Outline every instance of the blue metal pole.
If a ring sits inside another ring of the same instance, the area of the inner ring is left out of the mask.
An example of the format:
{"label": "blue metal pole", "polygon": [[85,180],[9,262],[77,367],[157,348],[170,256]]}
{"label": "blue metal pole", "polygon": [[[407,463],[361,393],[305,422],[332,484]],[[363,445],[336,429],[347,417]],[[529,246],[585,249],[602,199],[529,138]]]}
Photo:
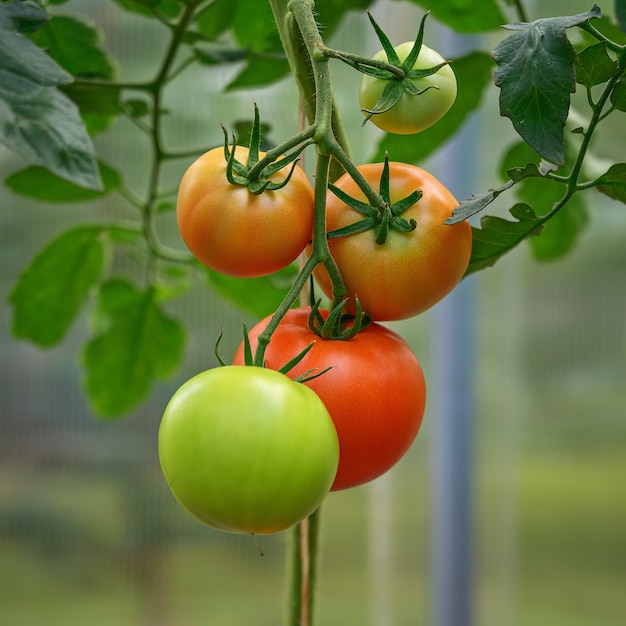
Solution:
{"label": "blue metal pole", "polygon": [[[473,580],[472,517],[473,447],[475,412],[474,385],[474,279],[470,277],[462,281],[455,290],[433,309],[434,333],[433,337],[434,377],[431,400],[436,412],[433,416],[432,513],[431,519],[433,538],[432,565],[433,601],[432,626],[470,626],[473,622]],[[460,200],[469,196],[474,189],[475,179],[476,133],[470,123],[440,154],[436,164],[441,166],[435,174]],[[451,33],[444,37],[441,48],[451,57],[462,55],[468,42]]]}

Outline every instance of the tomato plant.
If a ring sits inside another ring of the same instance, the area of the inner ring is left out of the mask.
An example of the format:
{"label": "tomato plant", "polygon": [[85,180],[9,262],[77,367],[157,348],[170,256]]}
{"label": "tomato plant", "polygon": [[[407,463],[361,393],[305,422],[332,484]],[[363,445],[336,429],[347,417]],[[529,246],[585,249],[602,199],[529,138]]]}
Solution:
{"label": "tomato plant", "polygon": [[[411,81],[411,86],[404,85],[397,101],[391,101],[386,106],[383,91],[389,87],[390,81],[372,75],[364,75],[361,81],[359,96],[361,109],[375,125],[386,132],[398,134],[414,134],[429,128],[443,117],[454,103],[457,93],[457,84],[455,75],[450,65],[443,65],[433,74],[405,80]],[[422,44],[416,60],[410,69],[424,70],[445,63],[445,59],[436,51]],[[404,61],[412,50],[414,42],[410,41],[398,45],[394,49],[400,62]],[[374,55],[373,60],[389,60],[384,48]],[[380,101],[384,106],[377,111],[377,105]]]}
{"label": "tomato plant", "polygon": [[323,402],[309,389],[277,372],[262,368],[227,366],[202,372],[184,383],[173,396],[166,408],[159,429],[158,442],[161,467],[174,496],[189,513],[205,524],[228,532],[265,534],[282,530],[304,519],[318,507],[332,485],[338,464],[337,434]]}
{"label": "tomato plant", "polygon": [[[303,307],[288,312],[275,330],[265,353],[268,368],[279,369],[314,341],[313,346],[305,356],[287,375],[296,378],[311,369],[320,372],[330,366],[330,370],[304,383],[316,392],[327,408],[335,424],[339,440],[340,453],[339,466],[332,490],[339,490],[363,484],[383,474],[399,461],[414,441],[422,422],[425,405],[426,386],[421,366],[408,345],[400,336],[382,325],[372,323],[350,340],[345,341],[321,338],[308,328],[307,321],[311,309]],[[267,327],[270,317],[257,324],[249,333],[252,349],[256,347],[259,334]],[[244,357],[244,346],[240,345],[233,363],[242,364]]]}
{"label": "tomato plant", "polygon": [[[311,237],[313,213],[313,188],[303,169],[296,165],[284,187],[254,194],[244,185],[230,183],[227,179],[227,165],[223,148],[214,148],[200,157],[187,169],[180,183],[177,201],[177,220],[180,233],[185,243],[194,256],[207,267],[227,275],[237,277],[257,277],[273,273],[289,265],[302,251]],[[234,154],[237,159],[248,162],[249,149],[238,145]],[[290,173],[280,170],[270,177],[274,184],[282,184]],[[258,157],[262,158],[266,155],[261,152]]]}
{"label": "tomato plant", "polygon": [[[421,198],[401,214],[407,222],[414,220],[414,228],[408,232],[390,229],[385,243],[377,243],[375,229],[330,239],[330,250],[341,273],[351,300],[347,309],[355,313],[354,299],[357,295],[365,311],[376,320],[396,320],[411,317],[428,309],[450,292],[463,276],[470,259],[472,244],[471,227],[466,221],[451,226],[444,223],[458,203],[449,190],[433,176],[419,167],[404,163],[392,162],[389,166],[389,194],[391,204],[421,189]],[[363,216],[330,190],[327,197],[327,228],[329,232],[349,226]],[[378,186],[384,169],[383,162],[359,166],[358,171],[370,185]],[[346,174],[335,183],[336,187],[353,198],[365,200],[365,195],[351,176]],[[332,296],[332,286],[328,273],[320,266],[315,269],[315,277],[326,295]]]}

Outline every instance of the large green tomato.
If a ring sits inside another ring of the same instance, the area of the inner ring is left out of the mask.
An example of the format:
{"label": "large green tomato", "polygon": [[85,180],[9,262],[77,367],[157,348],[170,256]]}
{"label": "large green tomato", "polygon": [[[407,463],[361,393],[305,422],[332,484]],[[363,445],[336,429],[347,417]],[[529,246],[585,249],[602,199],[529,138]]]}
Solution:
{"label": "large green tomato", "polygon": [[[457,86],[455,74],[449,65],[445,65],[434,74],[422,78],[412,79],[416,88],[423,92],[416,96],[405,91],[395,105],[385,112],[374,114],[370,119],[377,126],[387,132],[397,134],[413,134],[423,131],[440,120],[451,107],[456,98]],[[363,75],[359,95],[361,109],[367,111],[374,109],[389,81],[367,75]],[[423,44],[412,69],[426,69],[437,66],[445,61],[439,53]],[[414,44],[411,40],[399,45],[394,48],[401,62],[407,58]],[[372,57],[377,60],[387,61],[387,55],[383,49]]]}
{"label": "large green tomato", "polygon": [[330,489],[337,471],[339,450],[337,434],[330,416],[319,397],[310,389],[273,370],[243,366],[225,366],[200,373],[183,384],[175,393],[166,407],[158,434],[159,456],[162,470],[172,492],[180,504],[195,518],[212,527],[229,532],[263,534],[277,532],[298,523],[316,510]]}

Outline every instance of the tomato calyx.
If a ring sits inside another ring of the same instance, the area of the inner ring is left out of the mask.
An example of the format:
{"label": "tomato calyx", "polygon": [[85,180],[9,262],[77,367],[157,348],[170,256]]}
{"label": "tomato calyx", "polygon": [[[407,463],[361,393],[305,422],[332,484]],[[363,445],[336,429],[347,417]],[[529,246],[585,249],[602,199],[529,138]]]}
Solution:
{"label": "tomato calyx", "polygon": [[[258,105],[254,104],[255,113],[248,150],[248,159],[246,165],[236,159],[237,140],[233,133],[231,148],[227,130],[222,126],[224,137],[224,154],[226,162],[226,176],[229,183],[247,187],[252,194],[259,195],[266,191],[279,190],[288,184],[297,165],[298,159],[303,150],[310,145],[311,141],[304,142],[292,152],[280,159],[270,162],[266,166],[259,167],[260,159],[261,129]],[[291,168],[287,176],[279,182],[272,181],[272,176],[291,163]]]}
{"label": "tomato calyx", "polygon": [[[281,367],[277,371],[285,375],[301,362],[306,355],[312,348],[315,342],[313,341],[300,352]],[[244,366],[253,367],[255,366],[247,325],[243,323]],[[314,379],[322,375],[331,369],[331,366],[322,370],[318,370],[314,368],[309,369],[293,379],[296,382],[304,383]],[[224,367],[228,365],[223,359],[219,352],[219,345],[223,336],[223,329],[220,330],[214,349],[214,353],[220,366]],[[266,367],[266,362],[262,367]]]}
{"label": "tomato calyx", "polygon": [[353,316],[343,312],[347,299],[345,299],[337,305],[325,316],[320,311],[321,298],[312,305],[308,318],[308,328],[324,340],[341,340],[345,341],[350,340],[372,323],[372,319],[368,314],[363,312],[359,299],[355,297],[356,315]]}
{"label": "tomato calyx", "polygon": [[368,11],[368,16],[386,54],[389,65],[400,70],[395,72],[377,67],[360,64],[358,68],[362,73],[388,82],[382,92],[379,99],[372,109],[362,109],[362,112],[367,114],[362,124],[363,126],[375,115],[386,113],[395,106],[404,94],[414,97],[421,95],[430,89],[440,89],[437,85],[431,84],[420,90],[414,81],[436,74],[441,68],[450,63],[446,61],[430,68],[413,68],[422,47],[425,23],[428,12],[422,18],[417,36],[413,46],[407,57],[402,62],[389,39]]}
{"label": "tomato calyx", "polygon": [[382,210],[349,195],[333,184],[329,184],[329,188],[341,201],[366,217],[346,226],[326,233],[329,239],[346,236],[363,232],[373,229],[375,234],[375,241],[379,246],[386,242],[390,231],[409,232],[415,230],[417,223],[412,217],[409,221],[401,215],[418,202],[422,196],[422,192],[419,188],[407,196],[394,203],[391,202],[390,193],[390,179],[388,153],[386,156],[379,184],[379,194],[384,202]]}

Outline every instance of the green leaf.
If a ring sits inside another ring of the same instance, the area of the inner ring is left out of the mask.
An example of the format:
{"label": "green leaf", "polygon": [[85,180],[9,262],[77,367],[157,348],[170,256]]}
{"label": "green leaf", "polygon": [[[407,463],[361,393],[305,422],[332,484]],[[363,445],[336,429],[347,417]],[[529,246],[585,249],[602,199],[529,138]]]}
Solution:
{"label": "green leaf", "polygon": [[30,163],[46,167],[60,176],[90,189],[102,189],[93,147],[75,105],[55,87],[72,81],[70,76],[34,44],[17,33],[6,28],[12,21],[7,16],[7,8],[12,5],[0,4],[0,141],[19,154]]}
{"label": "green leaf", "polygon": [[246,89],[271,84],[283,78],[289,74],[289,65],[286,57],[275,57],[250,55],[248,63],[226,87],[226,91],[233,91],[239,89]]}
{"label": "green leaf", "polygon": [[102,33],[92,25],[73,17],[65,16],[54,16],[48,23],[45,28],[32,38],[40,47],[45,49],[50,57],[74,77],[88,78],[111,79],[115,73],[115,66],[104,50],[99,46],[102,42]]}
{"label": "green leaf", "polygon": [[451,66],[455,73],[458,85],[456,101],[444,117],[434,125],[418,134],[409,136],[403,135],[386,134],[378,145],[376,153],[369,160],[373,162],[383,161],[387,152],[392,160],[410,163],[418,163],[434,152],[456,133],[463,126],[469,115],[479,107],[485,88],[491,83],[493,72],[493,61],[487,53],[476,51],[454,60]]}
{"label": "green leaf", "polygon": [[472,227],[472,253],[469,266],[465,275],[467,275],[491,266],[500,258],[528,237],[538,234],[542,228],[543,222],[536,215],[532,208],[525,204],[517,204],[510,209],[510,214],[518,221],[511,221],[497,216],[485,216],[481,218],[480,228]]}
{"label": "green leaf", "polygon": [[274,274],[257,278],[233,278],[206,268],[208,280],[212,288],[220,295],[240,309],[255,316],[260,319],[275,311],[287,293],[297,274],[297,269],[295,265],[291,265],[286,268]]}
{"label": "green leaf", "polygon": [[86,344],[83,355],[86,372],[84,385],[91,404],[96,413],[104,417],[114,417],[131,411],[143,401],[156,380],[169,376],[178,365],[183,353],[185,335],[181,324],[167,315],[163,309],[157,289],[153,287],[141,290],[124,279],[116,278],[103,285],[100,293],[99,314],[106,324],[103,330]]}
{"label": "green leaf", "polygon": [[[539,260],[549,260],[563,255],[571,250],[589,223],[588,211],[584,198],[580,193],[571,198],[563,208],[545,224],[540,237],[534,237],[529,241],[534,257]],[[526,176],[518,180],[513,191],[518,199],[532,205],[537,215],[542,216],[550,212],[556,203],[560,201],[566,192],[563,184],[538,176]],[[505,153],[501,169],[510,177],[517,163],[524,162],[528,163],[524,170],[535,168],[545,172],[542,168],[547,164],[543,162],[539,166],[532,161],[539,161],[538,155],[525,143],[517,142]],[[566,157],[568,152],[566,145]]]}
{"label": "green leaf", "polygon": [[26,34],[35,32],[43,28],[50,18],[49,14],[42,8],[34,5],[20,2],[10,2],[0,6],[0,30],[14,30],[22,34]]}
{"label": "green leaf", "polygon": [[458,32],[470,33],[475,32],[482,32],[496,29],[504,23],[505,19],[496,0],[410,0],[415,4],[419,5],[432,12],[433,17]]}
{"label": "green leaf", "polygon": [[613,106],[617,109],[621,111],[626,111],[626,81],[623,77],[618,80],[613,89],[610,95],[610,100]]}
{"label": "green leaf", "polygon": [[546,160],[562,166],[564,162],[564,127],[569,112],[570,96],[575,90],[575,77],[574,66],[576,54],[565,33],[566,29],[580,24],[600,15],[599,9],[595,6],[591,11],[571,17],[546,18],[530,23],[508,24],[506,28],[515,32],[495,47],[492,55],[498,66],[495,73],[495,80],[500,89],[500,111],[502,115],[510,118],[518,134],[537,152]]}
{"label": "green leaf", "polygon": [[327,39],[333,34],[348,12],[353,11],[363,12],[373,4],[372,0],[316,0],[315,5],[315,11],[317,20],[323,26],[322,35]]}
{"label": "green leaf", "polygon": [[578,241],[580,236],[589,224],[589,214],[586,202],[581,194],[575,194],[561,210],[548,221],[538,237],[532,237],[529,241],[534,258],[541,261],[553,260],[570,252]]}
{"label": "green leaf", "polygon": [[626,33],[626,0],[615,0],[615,11],[616,17],[618,21],[623,32]]}
{"label": "green leaf", "polygon": [[604,174],[594,181],[594,183],[599,191],[613,199],[626,204],[626,163],[619,163],[611,166]]}
{"label": "green leaf", "polygon": [[104,163],[99,162],[100,172],[103,183],[103,188],[101,192],[86,189],[61,178],[43,167],[37,166],[31,166],[13,173],[6,178],[4,182],[14,193],[42,202],[86,202],[100,197],[120,187],[122,182],[119,172]]}
{"label": "green leaf", "polygon": [[589,89],[594,86],[605,82],[611,78],[616,71],[618,66],[617,62],[608,55],[606,43],[601,42],[592,46],[586,48],[579,53],[576,64],[576,81],[582,84]]}
{"label": "green leaf", "polygon": [[101,277],[105,261],[105,250],[102,240],[100,227],[90,225],[77,227],[62,234],[47,245],[23,272],[8,299],[14,308],[12,332],[18,338],[27,339],[42,347],[51,347],[63,339],[82,308],[92,287]]}
{"label": "green leaf", "polygon": [[157,11],[166,18],[175,18],[180,12],[182,8],[182,4],[183,0],[179,2],[175,0],[115,0],[120,6],[130,12],[149,17],[157,19]]}
{"label": "green leaf", "polygon": [[107,129],[113,121],[123,110],[120,100],[121,90],[113,85],[91,85],[83,83],[64,86],[63,91],[78,107],[82,118],[90,135],[94,135]]}
{"label": "green leaf", "polygon": [[195,18],[194,24],[203,36],[210,40],[216,40],[224,31],[230,27],[235,17],[237,9],[237,0],[218,0],[211,4]]}
{"label": "green leaf", "polygon": [[237,0],[237,11],[232,24],[234,34],[239,44],[255,52],[278,51],[282,50],[272,10],[269,2],[254,0]]}
{"label": "green leaf", "polygon": [[555,168],[555,166],[546,162],[542,162],[538,167],[535,163],[529,163],[523,167],[514,167],[505,172],[509,179],[505,184],[500,187],[494,189],[490,189],[486,192],[478,195],[474,195],[460,203],[453,211],[452,216],[444,222],[450,225],[466,220],[481,211],[494,201],[500,194],[509,189],[515,184],[527,178],[542,177]]}

